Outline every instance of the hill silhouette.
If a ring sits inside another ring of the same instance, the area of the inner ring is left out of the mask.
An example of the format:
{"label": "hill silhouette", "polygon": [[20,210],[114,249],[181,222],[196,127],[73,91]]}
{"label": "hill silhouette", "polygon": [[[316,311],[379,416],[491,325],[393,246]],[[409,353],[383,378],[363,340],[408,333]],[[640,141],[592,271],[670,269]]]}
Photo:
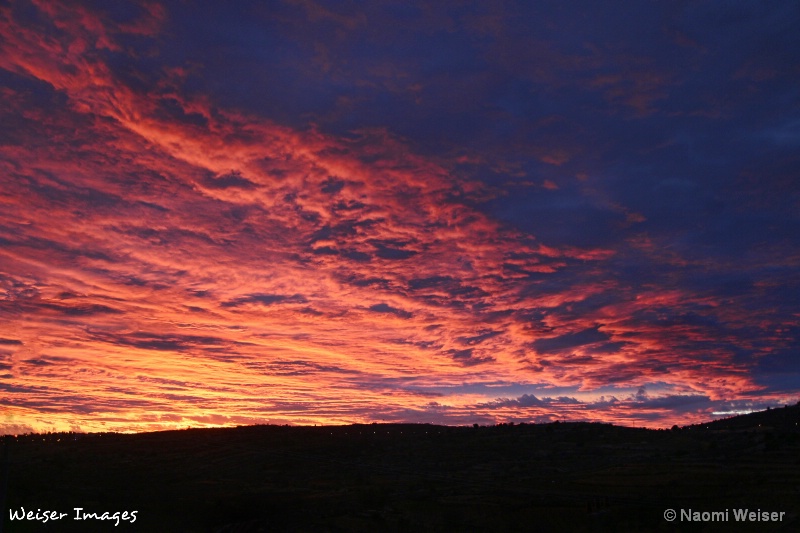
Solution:
{"label": "hill silhouette", "polygon": [[[90,434],[58,433],[4,438],[8,455],[7,495],[3,531],[145,531],[149,532],[370,531],[793,531],[800,529],[800,404],[671,430],[656,430],[591,423],[509,424],[481,427],[456,427],[414,424],[377,424],[324,427],[255,426],[219,429],[196,429],[138,434]],[[743,509],[784,512],[780,521],[769,522],[713,521],[664,520],[665,509],[705,512]],[[49,521],[20,519],[22,510],[56,511],[65,517]],[[75,507],[97,516],[75,521]],[[115,526],[114,513],[130,513]]]}

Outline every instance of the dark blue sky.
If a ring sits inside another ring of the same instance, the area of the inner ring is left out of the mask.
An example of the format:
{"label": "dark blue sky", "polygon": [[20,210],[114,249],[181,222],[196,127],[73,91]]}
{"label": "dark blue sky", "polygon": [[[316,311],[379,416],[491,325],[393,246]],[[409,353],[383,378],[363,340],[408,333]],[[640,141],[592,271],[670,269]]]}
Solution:
{"label": "dark blue sky", "polygon": [[[167,25],[160,61],[197,66],[185,82],[185,90],[301,130],[312,124],[327,133],[347,137],[373,128],[401,138],[414,152],[452,163],[460,157],[467,159],[455,172],[498,189],[484,207],[496,216],[539,237],[581,246],[608,245],[634,232],[646,232],[684,253],[719,254],[733,259],[762,241],[789,246],[797,243],[796,190],[793,186],[800,132],[797,116],[800,38],[793,29],[800,15],[794,3],[613,3],[511,2],[447,3],[434,7],[407,2],[333,3],[294,2],[258,4],[231,11],[229,7],[189,5],[174,12]],[[546,180],[559,188],[547,194],[540,189]],[[647,220],[627,225],[630,214],[640,214]]]}

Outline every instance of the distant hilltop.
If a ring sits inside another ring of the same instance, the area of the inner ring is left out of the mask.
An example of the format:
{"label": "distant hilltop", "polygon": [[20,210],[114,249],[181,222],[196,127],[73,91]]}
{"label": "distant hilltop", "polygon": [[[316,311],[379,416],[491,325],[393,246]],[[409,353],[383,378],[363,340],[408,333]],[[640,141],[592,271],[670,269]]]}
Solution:
{"label": "distant hilltop", "polygon": [[795,405],[789,406],[769,408],[767,410],[738,415],[709,422],[685,426],[686,429],[701,428],[716,430],[745,430],[762,428],[788,431],[800,429],[800,400]]}

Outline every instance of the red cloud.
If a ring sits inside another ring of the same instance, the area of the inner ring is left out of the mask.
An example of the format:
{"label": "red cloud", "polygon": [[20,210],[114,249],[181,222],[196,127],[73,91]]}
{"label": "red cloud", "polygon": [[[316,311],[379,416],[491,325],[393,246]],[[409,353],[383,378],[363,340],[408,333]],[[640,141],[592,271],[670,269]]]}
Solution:
{"label": "red cloud", "polygon": [[[617,251],[547,245],[490,219],[469,202],[485,193],[482,183],[462,180],[439,164],[415,154],[384,130],[363,131],[353,138],[338,138],[315,130],[299,131],[214,105],[208,98],[182,94],[184,67],[164,69],[162,77],[144,89],[125,82],[101,52],[130,53],[121,43],[125,34],[154,35],[166,16],[162,8],[148,4],[138,22],[120,24],[84,9],[37,2],[45,29],[22,23],[8,6],[0,12],[0,67],[26,80],[47,83],[49,101],[37,101],[20,89],[4,88],[3,112],[20,120],[17,143],[2,146],[2,224],[11,229],[0,250],[2,337],[16,340],[1,361],[14,380],[0,395],[18,421],[3,428],[69,429],[81,419],[84,429],[144,430],[175,426],[271,421],[331,423],[367,421],[385,404],[398,413],[424,409],[429,399],[394,385],[414,376],[438,384],[461,384],[472,380],[594,387],[664,381],[718,398],[756,388],[726,346],[709,346],[705,360],[685,347],[716,340],[695,316],[675,317],[665,324],[647,314],[648,310],[705,303],[701,297],[679,291],[654,290],[636,294],[597,280],[597,272]],[[575,309],[608,290],[620,290],[623,299],[571,316]],[[578,281],[555,290],[539,280],[572,268]],[[541,404],[500,406],[527,417],[549,416]],[[458,416],[488,416],[489,407],[462,400]],[[567,416],[586,417],[587,411],[566,401],[546,406]],[[602,420],[626,420],[624,408],[596,411]],[[546,338],[568,348],[555,365]],[[329,16],[308,3],[317,17]]]}

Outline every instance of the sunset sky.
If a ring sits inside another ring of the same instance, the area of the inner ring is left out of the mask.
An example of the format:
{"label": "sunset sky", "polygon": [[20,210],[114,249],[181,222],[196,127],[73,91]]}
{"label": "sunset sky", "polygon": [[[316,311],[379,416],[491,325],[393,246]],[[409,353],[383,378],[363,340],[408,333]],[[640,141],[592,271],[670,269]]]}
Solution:
{"label": "sunset sky", "polygon": [[301,425],[400,421],[451,424],[585,420],[664,428],[800,400],[800,4],[795,2],[331,1],[210,2],[4,1],[0,3],[0,434],[36,431],[132,431],[264,423]]}

